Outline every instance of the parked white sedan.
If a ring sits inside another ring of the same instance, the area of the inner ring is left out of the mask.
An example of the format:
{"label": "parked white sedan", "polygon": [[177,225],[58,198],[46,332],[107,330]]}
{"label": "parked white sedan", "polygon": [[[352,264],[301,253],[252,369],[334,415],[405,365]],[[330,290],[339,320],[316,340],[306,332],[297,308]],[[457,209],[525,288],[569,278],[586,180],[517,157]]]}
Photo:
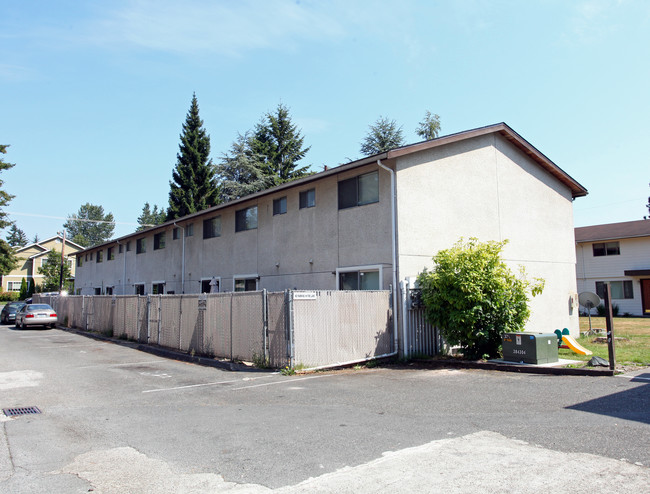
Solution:
{"label": "parked white sedan", "polygon": [[16,320],[15,324],[16,328],[24,328],[28,326],[42,326],[54,328],[56,325],[57,319],[57,315],[50,305],[46,304],[27,304],[16,313]]}

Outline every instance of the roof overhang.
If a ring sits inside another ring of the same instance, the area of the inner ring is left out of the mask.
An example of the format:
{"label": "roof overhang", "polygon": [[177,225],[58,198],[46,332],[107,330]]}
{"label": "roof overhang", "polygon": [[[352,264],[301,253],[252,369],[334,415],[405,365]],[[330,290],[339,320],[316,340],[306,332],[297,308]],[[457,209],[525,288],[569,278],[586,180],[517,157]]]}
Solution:
{"label": "roof overhang", "polygon": [[650,269],[643,269],[639,270],[625,270],[624,272],[625,276],[650,276]]}

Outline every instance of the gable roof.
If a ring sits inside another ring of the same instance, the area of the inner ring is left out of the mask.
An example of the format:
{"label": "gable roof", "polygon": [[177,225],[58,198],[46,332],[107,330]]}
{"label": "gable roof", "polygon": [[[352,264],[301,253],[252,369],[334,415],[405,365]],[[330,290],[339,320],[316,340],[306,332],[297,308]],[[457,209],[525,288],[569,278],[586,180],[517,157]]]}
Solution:
{"label": "gable roof", "polygon": [[[58,238],[59,239],[63,240],[63,237],[60,235],[56,235],[45,239],[37,241],[39,242],[29,244],[16,250],[16,253],[23,251],[30,248],[39,248],[46,252],[50,250],[42,245]],[[84,250],[84,247],[70,240],[66,239],[66,245],[71,245],[76,248],[80,250]]]}
{"label": "gable roof", "polygon": [[580,184],[506,124],[496,124],[457,133],[399,147],[389,151],[370,156],[325,170],[321,172],[248,195],[238,199],[222,204],[143,230],[129,234],[107,242],[83,249],[78,254],[112,244],[118,243],[122,240],[149,233],[154,230],[166,228],[180,222],[184,222],[194,218],[261,197],[304,185],[326,177],[381,161],[391,160],[407,155],[477,137],[492,134],[499,134],[521,151],[527,155],[542,168],[555,177],[570,189],[573,198],[584,196],[588,194],[588,190]]}
{"label": "gable roof", "polygon": [[588,242],[620,239],[642,237],[650,236],[650,220],[639,220],[634,221],[579,227],[575,228],[575,238],[576,242]]}

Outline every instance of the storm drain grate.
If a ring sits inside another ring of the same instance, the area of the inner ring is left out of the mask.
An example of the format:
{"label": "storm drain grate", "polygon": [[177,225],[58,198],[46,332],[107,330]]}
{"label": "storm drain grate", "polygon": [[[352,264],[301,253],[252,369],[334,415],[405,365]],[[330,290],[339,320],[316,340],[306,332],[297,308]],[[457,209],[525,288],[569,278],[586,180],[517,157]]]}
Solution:
{"label": "storm drain grate", "polygon": [[7,408],[3,409],[4,414],[9,417],[14,416],[18,416],[30,414],[40,414],[41,410],[36,407],[21,407],[19,408]]}

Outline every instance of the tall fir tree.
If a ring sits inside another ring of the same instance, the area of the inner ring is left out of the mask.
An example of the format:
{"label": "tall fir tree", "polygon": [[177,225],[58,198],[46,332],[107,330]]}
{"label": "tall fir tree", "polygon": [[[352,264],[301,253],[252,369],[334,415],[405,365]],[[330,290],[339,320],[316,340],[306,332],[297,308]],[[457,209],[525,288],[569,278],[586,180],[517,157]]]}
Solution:
{"label": "tall fir tree", "polygon": [[203,126],[203,122],[200,118],[197,97],[193,94],[190,109],[183,124],[176,164],[170,181],[169,204],[167,212],[167,219],[171,220],[206,209],[219,203],[219,194],[215,176],[216,172],[209,157],[210,151],[210,138]]}
{"label": "tall fir tree", "polygon": [[308,171],[309,166],[299,166],[299,162],[304,158],[311,147],[303,148],[304,138],[296,125],[292,123],[288,108],[284,104],[279,104],[274,113],[268,112],[257,125],[254,132],[250,143],[253,154],[263,157],[263,163],[262,168],[265,174],[272,178],[272,185],[277,185],[312,174]]}
{"label": "tall fir tree", "polygon": [[165,222],[166,218],[166,213],[163,208],[159,209],[157,205],[154,205],[152,210],[150,204],[146,202],[142,210],[142,214],[138,217],[137,221],[140,226],[135,231],[141,231],[146,229],[152,226],[159,225]]}
{"label": "tall fir tree", "polygon": [[431,112],[427,110],[423,119],[418,125],[416,129],[416,134],[426,140],[430,140],[438,137],[441,129],[440,117],[436,114],[432,114]]}
{"label": "tall fir tree", "polygon": [[275,184],[274,178],[264,172],[264,157],[252,151],[250,134],[238,135],[237,139],[233,142],[229,151],[223,155],[215,166],[219,182],[220,199],[225,203],[271,187]]}
{"label": "tall fir tree", "polygon": [[360,150],[362,154],[369,156],[387,151],[403,145],[404,141],[402,127],[397,125],[396,120],[391,120],[386,117],[380,117],[375,123],[369,126],[369,131],[361,144]]}
{"label": "tall fir tree", "polygon": [[69,216],[67,221],[63,225],[66,230],[69,239],[82,246],[87,247],[100,244],[110,239],[114,232],[115,225],[112,213],[104,214],[104,210],[102,206],[86,203],[80,207],[78,212]]}
{"label": "tall fir tree", "polygon": [[6,239],[10,246],[16,248],[24,247],[28,243],[28,239],[24,231],[19,228],[14,224],[12,224],[7,235]]}
{"label": "tall fir tree", "polygon": [[[0,275],[5,275],[12,271],[17,266],[18,262],[14,254],[12,247],[5,241],[0,238]],[[2,208],[8,205],[11,200],[14,196],[7,193],[2,187],[4,185],[4,181],[0,178],[0,229],[5,228],[12,223],[8,220],[7,215]],[[0,156],[0,172],[10,169],[16,165],[4,161],[4,159]],[[0,145],[0,154],[6,154],[8,145]]]}

